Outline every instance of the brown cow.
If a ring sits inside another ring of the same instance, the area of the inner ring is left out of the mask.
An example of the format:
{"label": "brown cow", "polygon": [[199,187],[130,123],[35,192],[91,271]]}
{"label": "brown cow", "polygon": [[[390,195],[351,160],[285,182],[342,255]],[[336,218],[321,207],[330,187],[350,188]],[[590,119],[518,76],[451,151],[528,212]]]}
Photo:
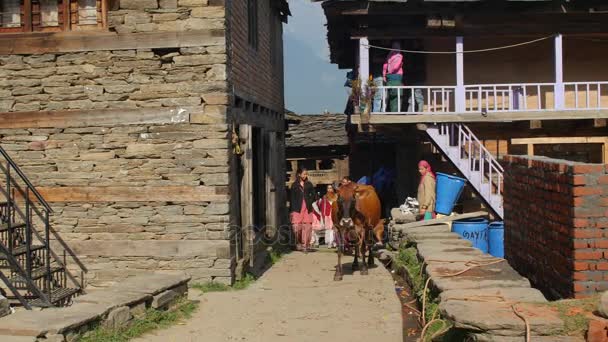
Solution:
{"label": "brown cow", "polygon": [[[358,258],[360,254],[362,260],[361,275],[367,275],[368,271],[367,267],[373,265],[372,246],[372,232],[378,242],[382,241],[384,227],[384,223],[380,216],[381,206],[378,196],[373,186],[354,184],[356,183],[349,183],[341,186],[337,192],[338,199],[332,203],[332,217],[337,235],[337,240],[339,244],[338,251],[338,261],[334,278],[336,281],[341,280],[343,276],[341,258],[344,247],[345,236],[356,243],[355,250],[355,257],[352,266],[354,271],[359,267]],[[367,264],[365,261],[365,252],[368,252]]]}

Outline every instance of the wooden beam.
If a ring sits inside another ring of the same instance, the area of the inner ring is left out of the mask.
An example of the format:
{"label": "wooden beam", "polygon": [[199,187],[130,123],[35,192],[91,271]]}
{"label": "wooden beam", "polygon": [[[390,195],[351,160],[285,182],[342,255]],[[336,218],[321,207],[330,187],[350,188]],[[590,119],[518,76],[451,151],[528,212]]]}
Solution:
{"label": "wooden beam", "polygon": [[121,186],[119,187],[41,187],[37,188],[43,197],[49,202],[67,203],[68,202],[85,202],[89,203],[102,202],[199,202],[228,201],[230,197],[226,194],[222,194],[220,188],[207,186],[159,186],[125,187]]}
{"label": "wooden beam", "polygon": [[608,137],[539,137],[537,138],[525,138],[511,139],[511,144],[516,145],[526,145],[533,144],[531,145],[542,144],[569,144],[592,143],[604,143],[608,142]]}
{"label": "wooden beam", "polygon": [[225,45],[225,30],[200,30],[177,32],[151,32],[124,34],[119,34],[111,32],[69,32],[47,33],[15,34],[0,34],[0,54],[4,55],[17,54],[36,54],[91,51],[135,49],[168,48],[190,47],[208,45]]}
{"label": "wooden beam", "polygon": [[103,126],[129,125],[142,124],[173,124],[186,123],[190,122],[190,112],[202,112],[202,107],[157,107],[159,108],[115,109],[60,111],[18,112],[0,113],[0,129],[31,128],[57,128]]}
{"label": "wooden beam", "polygon": [[[535,112],[531,111],[521,112],[511,112],[489,113],[485,117],[478,113],[446,114],[423,114],[419,115],[393,114],[372,114],[370,118],[370,124],[406,124],[429,123],[468,122],[488,123],[539,120],[570,120],[593,119],[599,119],[608,118],[608,110],[573,110],[556,112],[548,111]],[[360,117],[357,115],[351,115],[352,124],[360,124]]]}
{"label": "wooden beam", "polygon": [[413,222],[405,224],[395,224],[394,229],[398,231],[406,231],[407,229],[419,227],[436,225],[440,223],[446,223],[451,222],[456,220],[473,218],[482,217],[487,217],[488,213],[484,211],[479,211],[477,212],[461,214],[456,214],[452,216],[447,216],[439,218],[428,220]]}
{"label": "wooden beam", "polygon": [[527,144],[527,155],[532,156],[534,156],[534,144]]}

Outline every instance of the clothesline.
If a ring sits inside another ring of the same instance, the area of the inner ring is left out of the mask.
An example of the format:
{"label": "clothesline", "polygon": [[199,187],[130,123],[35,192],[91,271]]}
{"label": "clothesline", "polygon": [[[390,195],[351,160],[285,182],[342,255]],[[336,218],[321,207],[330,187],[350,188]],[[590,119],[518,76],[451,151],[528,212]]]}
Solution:
{"label": "clothesline", "polygon": [[[525,42],[503,46],[483,49],[462,51],[463,54],[470,53],[476,53],[494,51],[512,48],[532,44],[555,37],[551,35],[545,37]],[[409,53],[416,54],[457,54],[460,52],[452,51],[428,51],[414,50],[396,49],[383,47],[370,44],[366,44],[364,47],[390,51]]]}

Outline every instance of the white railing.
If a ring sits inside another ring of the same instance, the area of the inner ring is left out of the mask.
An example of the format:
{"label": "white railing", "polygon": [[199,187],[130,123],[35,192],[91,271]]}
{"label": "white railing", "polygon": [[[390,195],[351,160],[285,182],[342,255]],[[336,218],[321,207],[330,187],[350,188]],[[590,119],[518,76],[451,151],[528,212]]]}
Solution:
{"label": "white railing", "polygon": [[467,112],[500,112],[523,111],[542,111],[555,109],[555,85],[551,83],[532,83],[530,84],[504,84],[488,85],[490,84],[465,86],[465,98],[466,103],[465,107]]}
{"label": "white railing", "polygon": [[[457,96],[456,86],[384,86],[377,88],[372,113],[383,114],[452,114],[458,112],[457,108],[464,108],[465,113],[486,113],[538,111],[595,110],[608,109],[608,82],[563,82],[563,91],[554,83],[526,83],[465,85],[463,95]],[[563,102],[562,106],[555,104],[559,102]],[[391,107],[391,100],[395,101]]]}
{"label": "white railing", "polygon": [[[455,110],[455,91],[456,87],[450,86],[441,87],[431,86],[383,86],[377,88],[373,111],[374,113],[395,114],[422,114],[453,113]],[[391,108],[391,99],[396,99],[396,108]],[[379,103],[380,108],[377,108]]]}
{"label": "white railing", "polygon": [[570,110],[589,110],[608,109],[608,82],[564,82],[565,92],[565,109]]}
{"label": "white railing", "polygon": [[[502,199],[503,189],[504,169],[492,154],[465,124],[447,123],[445,124],[440,124],[437,128],[438,139],[434,140],[439,146],[454,163],[477,191],[498,215],[502,217],[503,213]],[[434,136],[433,132],[429,132],[429,135]]]}

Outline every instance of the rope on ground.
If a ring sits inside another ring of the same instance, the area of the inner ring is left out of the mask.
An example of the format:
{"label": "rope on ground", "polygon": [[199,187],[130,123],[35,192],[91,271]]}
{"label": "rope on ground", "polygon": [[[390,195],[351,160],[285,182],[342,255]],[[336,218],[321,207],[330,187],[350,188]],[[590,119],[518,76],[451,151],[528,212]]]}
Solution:
{"label": "rope on ground", "polygon": [[[553,35],[548,36],[529,41],[509,45],[490,48],[464,51],[462,52],[463,54],[470,53],[477,53],[494,51],[512,48],[523,46],[535,43],[555,37]],[[457,54],[460,52],[452,51],[428,51],[414,50],[396,49],[383,47],[370,44],[364,45],[363,46],[368,48],[373,48],[382,50],[400,52],[416,54]]]}
{"label": "rope on ground", "polygon": [[526,342],[530,342],[531,340],[531,329],[530,324],[527,318],[517,310],[516,303],[515,303],[510,306],[515,314],[524,321],[526,330]]}

